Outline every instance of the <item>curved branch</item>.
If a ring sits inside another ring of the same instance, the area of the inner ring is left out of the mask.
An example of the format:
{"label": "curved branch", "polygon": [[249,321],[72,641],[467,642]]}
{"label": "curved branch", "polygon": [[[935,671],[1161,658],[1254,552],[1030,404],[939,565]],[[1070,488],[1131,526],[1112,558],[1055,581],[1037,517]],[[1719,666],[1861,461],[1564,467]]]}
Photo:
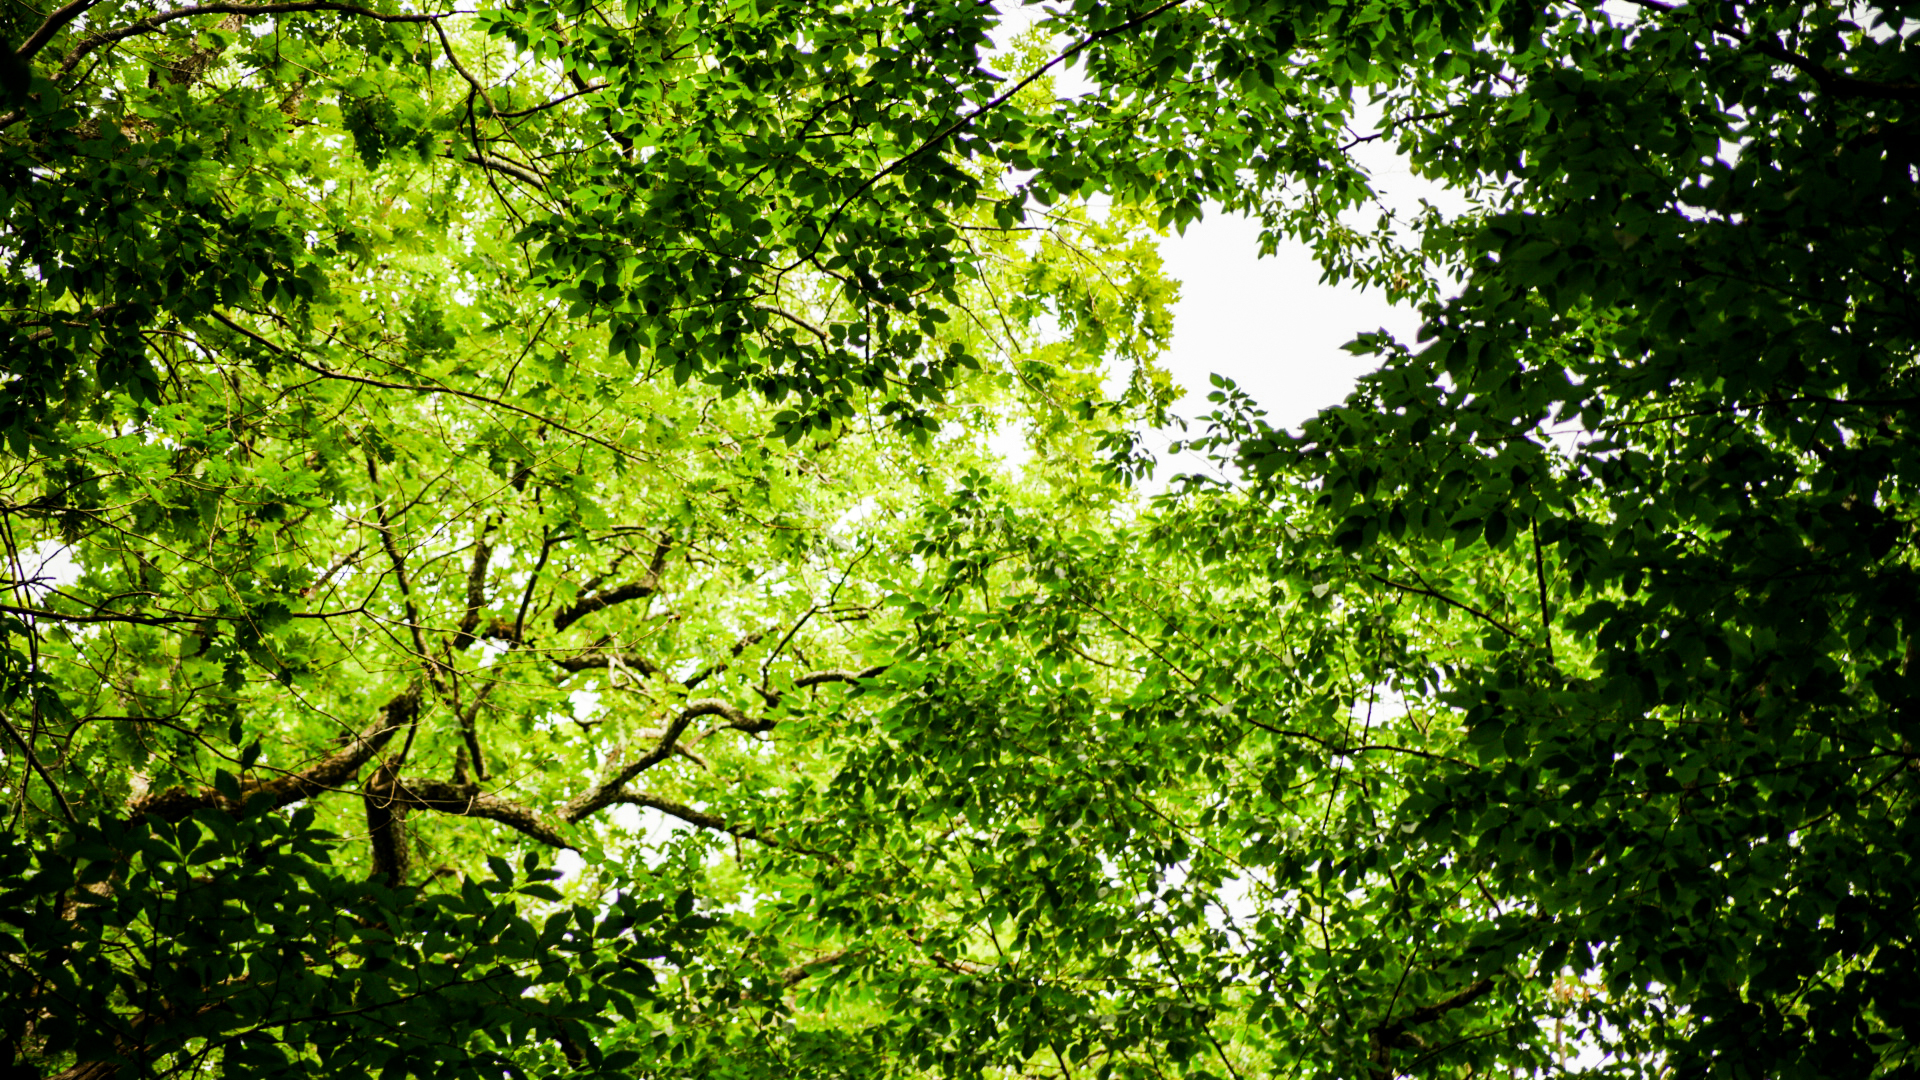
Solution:
{"label": "curved branch", "polygon": [[375,797],[384,799],[389,806],[408,809],[424,809],[457,816],[481,818],[498,822],[554,848],[573,850],[574,846],[537,811],[510,800],[481,792],[477,784],[393,777],[383,768],[369,787]]}
{"label": "curved branch", "polygon": [[353,736],[346,747],[299,772],[289,772],[274,780],[242,786],[240,800],[230,800],[208,787],[193,791],[179,787],[140,796],[127,804],[128,817],[150,814],[175,823],[201,808],[217,808],[231,813],[257,797],[265,797],[275,809],[342,787],[399,731],[417,720],[420,709],[419,688],[411,686],[378,710],[369,724]]}
{"label": "curved branch", "polygon": [[[55,79],[63,77],[85,56],[98,49],[125,39],[154,31],[168,22],[201,15],[222,14],[245,16],[314,11],[331,11],[393,23],[436,22],[455,12],[431,14],[389,14],[334,0],[291,0],[291,2],[248,4],[221,2],[187,6],[149,16],[119,29],[96,33],[82,40],[63,60]],[[24,60],[30,59],[70,20],[93,5],[96,0],[75,0],[51,16],[16,52]]]}
{"label": "curved branch", "polygon": [[52,12],[42,23],[14,52],[22,63],[29,62],[62,29],[74,19],[96,4],[99,0],[71,0],[71,2]]}
{"label": "curved branch", "polygon": [[560,819],[572,824],[619,800],[623,793],[624,785],[634,777],[660,763],[673,753],[679,739],[693,720],[706,716],[724,716],[731,722],[727,726],[743,725],[749,722],[745,714],[730,703],[716,699],[701,699],[688,703],[666,728],[653,747],[644,755],[620,769],[605,781],[565,804],[559,812]]}
{"label": "curved branch", "polygon": [[809,673],[796,678],[794,684],[797,689],[837,682],[856,683],[862,680],[879,676],[887,670],[887,665],[877,665],[857,672],[844,669],[826,669]]}
{"label": "curved branch", "polygon": [[632,805],[654,809],[696,826],[759,842],[768,842],[760,832],[750,826],[730,824],[721,817],[651,794],[622,791],[612,798],[611,804]]}
{"label": "curved branch", "polygon": [[553,624],[556,631],[564,630],[579,619],[610,606],[620,603],[652,596],[657,590],[672,543],[671,534],[662,534],[656,546],[646,575],[639,580],[581,598],[564,610],[555,614]]}

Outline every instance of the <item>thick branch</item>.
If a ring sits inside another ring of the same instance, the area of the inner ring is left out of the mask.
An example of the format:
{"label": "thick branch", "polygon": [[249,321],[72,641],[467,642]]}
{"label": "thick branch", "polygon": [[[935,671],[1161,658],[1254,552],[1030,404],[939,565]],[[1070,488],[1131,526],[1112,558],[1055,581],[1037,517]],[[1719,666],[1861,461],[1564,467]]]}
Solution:
{"label": "thick branch", "polygon": [[30,62],[35,55],[48,44],[55,35],[69,23],[94,5],[99,0],[73,0],[49,15],[35,31],[15,50],[17,57],[23,62]]}
{"label": "thick branch", "polygon": [[504,174],[536,188],[545,189],[547,185],[546,178],[527,168],[501,158],[475,153],[469,153],[460,159],[472,164]]}
{"label": "thick branch", "polygon": [[481,611],[485,604],[486,583],[493,548],[486,538],[493,526],[493,521],[489,519],[476,542],[466,586],[466,607],[456,631],[455,646],[465,649],[477,640],[473,633],[479,623]]}
{"label": "thick branch", "polygon": [[648,571],[642,579],[583,597],[567,608],[555,615],[553,624],[556,631],[562,631],[583,617],[615,604],[652,596],[657,590],[672,541],[670,535],[663,535],[656,546]]}
{"label": "thick branch", "polygon": [[878,665],[857,672],[844,669],[826,669],[806,674],[795,679],[794,685],[798,688],[804,688],[831,683],[840,682],[854,683],[864,679],[877,677],[888,669],[885,665]]}
{"label": "thick branch", "polygon": [[646,677],[656,674],[658,669],[643,657],[635,653],[608,653],[602,652],[573,657],[555,657],[552,662],[564,670],[575,673],[586,670],[608,668],[617,665]]}
{"label": "thick branch", "polygon": [[858,950],[844,949],[837,949],[792,966],[786,969],[782,974],[782,979],[785,984],[791,986],[801,981],[815,970],[837,964],[851,956],[857,955]]}
{"label": "thick branch", "polygon": [[1494,983],[1492,979],[1481,979],[1455,994],[1439,1002],[1419,1008],[1396,1021],[1381,1026],[1375,1030],[1376,1038],[1380,1045],[1391,1045],[1409,1029],[1431,1023],[1447,1013],[1469,1004],[1493,990]]}
{"label": "thick branch", "polygon": [[395,888],[405,885],[410,861],[409,848],[405,831],[405,805],[397,805],[391,794],[393,775],[389,763],[383,762],[364,789],[362,794],[371,851],[371,879]]}
{"label": "thick branch", "polygon": [[[373,793],[397,808],[424,809],[459,816],[480,818],[496,821],[552,847],[572,850],[574,846],[560,834],[557,828],[536,811],[507,799],[481,792],[477,784],[423,779],[395,778],[378,787]],[[384,770],[376,779],[376,784],[389,776]]]}
{"label": "thick branch", "polygon": [[1762,39],[1754,41],[1755,52],[1785,64],[1812,78],[1822,91],[1835,97],[1876,100],[1920,100],[1920,83],[1875,81],[1832,71],[1812,60],[1791,51],[1777,39]]}
{"label": "thick branch", "polygon": [[[367,726],[353,736],[346,747],[299,772],[290,772],[271,781],[243,786],[240,804],[262,796],[276,809],[345,786],[390,739],[394,733],[416,721],[421,704],[417,688],[409,688],[380,709]],[[169,821],[180,821],[196,810],[210,807],[232,812],[240,807],[207,787],[194,792],[184,788],[173,788],[137,797],[128,805],[128,817],[150,814]]]}

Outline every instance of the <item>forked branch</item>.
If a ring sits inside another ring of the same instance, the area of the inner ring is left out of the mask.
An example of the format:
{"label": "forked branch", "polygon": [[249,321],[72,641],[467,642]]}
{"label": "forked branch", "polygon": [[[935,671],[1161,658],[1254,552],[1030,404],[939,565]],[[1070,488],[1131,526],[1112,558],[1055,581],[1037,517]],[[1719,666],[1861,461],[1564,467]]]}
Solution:
{"label": "forked branch", "polygon": [[582,597],[573,604],[555,615],[553,623],[556,631],[564,630],[579,619],[613,605],[652,596],[657,590],[672,543],[671,535],[662,534],[656,546],[647,573],[638,580]]}

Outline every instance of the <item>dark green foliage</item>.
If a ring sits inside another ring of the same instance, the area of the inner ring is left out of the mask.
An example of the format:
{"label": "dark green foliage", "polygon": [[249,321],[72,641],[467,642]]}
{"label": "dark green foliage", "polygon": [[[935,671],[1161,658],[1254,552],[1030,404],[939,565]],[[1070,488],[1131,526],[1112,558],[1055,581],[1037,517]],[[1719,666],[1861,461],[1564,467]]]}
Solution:
{"label": "dark green foliage", "polygon": [[[0,651],[10,832],[0,942],[8,1062],[38,1075],[234,1074],[1211,1077],[1912,1075],[1916,914],[1915,488],[1920,485],[1916,10],[1786,3],[1056,3],[1041,19],[1055,40],[992,51],[993,5],[632,4],[619,11],[565,0],[487,7],[469,19],[367,9],[138,15],[103,6],[39,34],[31,93],[0,121],[0,398],[10,590]],[[1355,339],[1380,369],[1298,432],[1273,431],[1225,379],[1211,430],[1190,441],[1246,481],[1181,480],[1151,508],[1125,508],[1112,479],[1149,471],[1131,433],[1167,400],[1151,367],[1168,297],[1138,223],[1184,228],[1212,202],[1311,244],[1328,275],[1424,305],[1423,340]],[[1387,214],[1352,150],[1386,142],[1465,209]],[[1038,452],[1021,479],[997,475],[977,444],[999,419],[1029,425]],[[613,806],[680,822],[695,835],[643,844]],[[583,850],[581,877],[556,885],[526,850]],[[1055,101],[1044,74],[1066,63],[1094,90]],[[73,581],[33,580],[32,558],[69,550]],[[1098,390],[1114,358],[1138,366],[1116,401]]]}

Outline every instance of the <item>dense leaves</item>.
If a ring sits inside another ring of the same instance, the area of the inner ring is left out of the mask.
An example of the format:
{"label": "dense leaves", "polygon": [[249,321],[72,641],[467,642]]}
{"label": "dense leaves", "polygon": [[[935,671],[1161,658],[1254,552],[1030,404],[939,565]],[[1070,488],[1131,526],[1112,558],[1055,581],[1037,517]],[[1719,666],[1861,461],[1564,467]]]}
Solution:
{"label": "dense leaves", "polygon": [[[9,589],[0,629],[10,829],[0,906],[6,1054],[27,1075],[691,1075],[1400,1076],[1561,1071],[1624,1075],[1912,1075],[1916,953],[1913,711],[1916,74],[1908,6],[1189,2],[1112,6],[515,3],[462,13],[323,2],[148,9],[82,1],[4,16],[20,64],[0,126],[0,398]],[[1360,335],[1380,369],[1299,431],[1275,431],[1227,380],[1191,442],[1237,481],[1182,477],[1150,501],[1123,486],[1153,470],[1135,432],[1164,418],[1169,298],[1151,239],[1216,205],[1311,243],[1328,274],[1425,305],[1421,342]],[[1353,151],[1379,142],[1449,193],[1449,209],[1387,210]],[[1050,78],[1071,67],[1092,89],[1058,100]]]}

